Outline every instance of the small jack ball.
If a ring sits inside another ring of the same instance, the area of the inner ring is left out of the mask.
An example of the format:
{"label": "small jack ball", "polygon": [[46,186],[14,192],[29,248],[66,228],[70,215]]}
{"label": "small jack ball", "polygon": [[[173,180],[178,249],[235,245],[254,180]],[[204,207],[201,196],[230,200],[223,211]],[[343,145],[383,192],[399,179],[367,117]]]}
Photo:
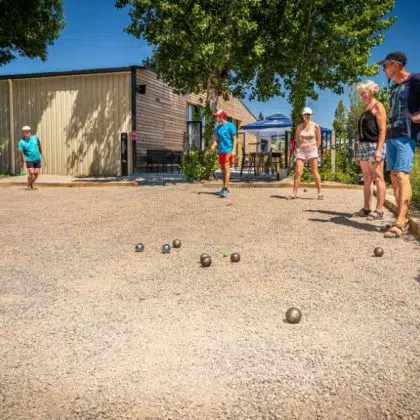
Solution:
{"label": "small jack ball", "polygon": [[144,248],[144,244],[140,243],[137,243],[135,246],[135,251],[138,252],[143,252],[145,247]]}
{"label": "small jack ball", "polygon": [[211,265],[212,261],[210,257],[204,257],[201,261],[202,266],[205,267],[209,267]]}
{"label": "small jack ball", "polygon": [[204,253],[200,255],[200,262],[202,262],[204,258],[210,258],[210,255],[206,253]]}
{"label": "small jack ball", "polygon": [[384,253],[384,250],[382,248],[378,247],[377,246],[374,250],[374,255],[377,257],[382,257]]}
{"label": "small jack ball", "polygon": [[239,262],[240,260],[240,254],[238,253],[232,253],[231,256],[231,261],[234,262]]}
{"label": "small jack ball", "polygon": [[173,248],[180,248],[181,246],[181,241],[179,239],[175,239],[173,242]]}
{"label": "small jack ball", "polygon": [[286,313],[286,320],[288,323],[295,324],[299,323],[301,319],[302,315],[300,310],[296,308],[292,307],[293,308],[289,308]]}
{"label": "small jack ball", "polygon": [[164,244],[162,247],[162,253],[166,254],[170,253],[171,248],[169,244]]}

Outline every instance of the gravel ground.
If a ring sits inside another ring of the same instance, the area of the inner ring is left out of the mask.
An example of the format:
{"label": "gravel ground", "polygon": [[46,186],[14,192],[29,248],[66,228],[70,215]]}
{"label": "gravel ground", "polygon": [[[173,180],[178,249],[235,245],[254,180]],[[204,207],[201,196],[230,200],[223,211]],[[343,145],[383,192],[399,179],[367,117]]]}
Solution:
{"label": "gravel ground", "polygon": [[[347,217],[360,208],[362,191],[327,189],[325,201],[315,200],[315,189],[302,194],[302,199],[287,201],[287,189],[237,189],[224,201],[199,184],[163,187],[66,189],[58,188],[28,192],[18,188],[1,188],[0,225],[3,239],[0,244],[0,419],[411,419],[420,419],[420,371],[419,348],[420,246],[412,236],[394,240],[384,239],[378,224]],[[284,311],[295,305],[304,313],[300,325],[285,324]],[[161,245],[176,238],[183,240],[182,248],[167,255],[160,254]],[[203,251],[213,255],[212,267],[202,269],[197,260]],[[233,264],[222,252],[241,252],[241,263]],[[143,254],[134,252],[134,243],[141,241],[147,246]],[[383,258],[372,257],[374,246],[384,247]]]}

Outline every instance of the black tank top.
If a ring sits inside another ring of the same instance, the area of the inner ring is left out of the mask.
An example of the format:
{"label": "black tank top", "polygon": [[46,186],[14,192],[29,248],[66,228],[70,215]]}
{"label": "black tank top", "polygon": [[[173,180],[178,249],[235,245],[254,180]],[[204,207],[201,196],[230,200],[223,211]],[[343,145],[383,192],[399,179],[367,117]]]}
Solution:
{"label": "black tank top", "polygon": [[363,112],[358,122],[358,132],[359,142],[363,142],[376,143],[378,142],[379,131],[379,127],[375,116],[370,109]]}

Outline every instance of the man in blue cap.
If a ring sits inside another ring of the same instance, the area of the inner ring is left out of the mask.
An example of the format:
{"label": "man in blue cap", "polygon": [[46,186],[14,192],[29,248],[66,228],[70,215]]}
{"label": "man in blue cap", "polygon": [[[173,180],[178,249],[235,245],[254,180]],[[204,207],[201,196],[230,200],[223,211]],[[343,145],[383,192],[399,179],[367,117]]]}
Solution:
{"label": "man in blue cap", "polygon": [[386,145],[386,160],[387,168],[391,173],[391,179],[397,204],[397,214],[396,221],[384,235],[388,238],[396,238],[402,236],[407,227],[409,206],[412,196],[412,189],[409,175],[413,165],[416,143],[420,138],[420,73],[411,73],[406,70],[407,57],[403,52],[397,51],[389,54],[380,63],[388,79],[393,80],[394,84],[391,89],[389,118]]}

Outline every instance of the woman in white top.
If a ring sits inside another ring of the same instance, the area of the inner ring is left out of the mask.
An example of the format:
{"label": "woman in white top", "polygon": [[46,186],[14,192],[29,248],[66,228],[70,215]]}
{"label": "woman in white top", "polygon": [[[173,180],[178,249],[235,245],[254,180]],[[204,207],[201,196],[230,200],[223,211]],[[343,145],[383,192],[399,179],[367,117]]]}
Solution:
{"label": "woman in white top", "polygon": [[306,106],[303,111],[304,122],[297,127],[295,139],[296,139],[296,159],[294,183],[292,194],[290,196],[291,200],[297,198],[297,193],[304,168],[305,162],[309,161],[311,172],[318,190],[318,199],[323,199],[323,196],[321,192],[321,181],[318,169],[318,149],[321,144],[321,131],[319,125],[312,121],[312,109]]}

